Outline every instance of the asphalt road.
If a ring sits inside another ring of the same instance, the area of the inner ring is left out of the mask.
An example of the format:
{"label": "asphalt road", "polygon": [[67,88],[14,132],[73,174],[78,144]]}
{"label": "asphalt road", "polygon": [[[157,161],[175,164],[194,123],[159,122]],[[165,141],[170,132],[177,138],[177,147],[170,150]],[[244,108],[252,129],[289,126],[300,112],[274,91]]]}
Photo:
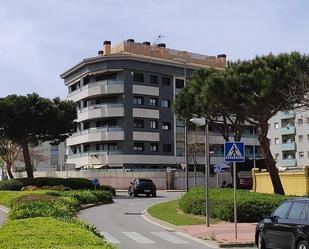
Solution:
{"label": "asphalt road", "polygon": [[101,232],[108,241],[114,244],[121,249],[193,249],[201,249],[216,248],[210,244],[209,246],[197,239],[191,239],[176,232],[170,231],[148,222],[141,216],[143,210],[156,203],[166,201],[180,197],[180,193],[172,192],[158,192],[156,198],[138,197],[129,197],[126,192],[118,194],[114,199],[115,203],[112,204],[99,206],[81,211],[79,214],[79,218],[95,225]]}

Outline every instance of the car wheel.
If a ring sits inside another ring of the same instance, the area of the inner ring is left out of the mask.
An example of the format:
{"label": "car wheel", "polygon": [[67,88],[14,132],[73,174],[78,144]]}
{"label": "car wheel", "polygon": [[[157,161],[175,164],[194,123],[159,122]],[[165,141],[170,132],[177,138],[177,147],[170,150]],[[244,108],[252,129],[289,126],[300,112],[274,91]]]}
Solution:
{"label": "car wheel", "polygon": [[147,193],[146,196],[149,197],[150,197],[150,194]]}
{"label": "car wheel", "polygon": [[308,242],[304,240],[302,242],[301,240],[297,247],[297,249],[308,249]]}
{"label": "car wheel", "polygon": [[258,249],[266,249],[264,240],[260,231],[258,238],[258,244],[257,245]]}
{"label": "car wheel", "polygon": [[156,193],[153,193],[152,196],[155,197],[156,197]]}
{"label": "car wheel", "polygon": [[137,197],[138,195],[135,191],[134,193],[134,197]]}

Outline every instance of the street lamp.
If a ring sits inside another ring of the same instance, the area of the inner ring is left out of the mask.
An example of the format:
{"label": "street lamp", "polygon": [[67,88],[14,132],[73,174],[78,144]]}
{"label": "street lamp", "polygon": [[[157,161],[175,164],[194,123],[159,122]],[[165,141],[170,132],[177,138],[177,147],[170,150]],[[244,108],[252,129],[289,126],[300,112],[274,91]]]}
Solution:
{"label": "street lamp", "polygon": [[202,117],[200,118],[195,117],[189,120],[191,122],[200,127],[201,126],[205,126],[205,210],[206,222],[206,226],[209,227],[209,167],[210,169],[209,160],[210,156],[209,149],[209,137],[208,133],[209,129],[209,124],[205,118],[206,117]]}

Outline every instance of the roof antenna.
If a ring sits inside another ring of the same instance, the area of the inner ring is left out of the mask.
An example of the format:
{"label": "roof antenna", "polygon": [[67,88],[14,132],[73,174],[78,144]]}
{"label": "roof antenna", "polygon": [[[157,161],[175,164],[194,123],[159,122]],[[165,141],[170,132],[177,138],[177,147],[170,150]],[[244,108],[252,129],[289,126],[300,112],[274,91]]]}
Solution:
{"label": "roof antenna", "polygon": [[161,39],[167,37],[163,35],[158,35],[154,43],[153,44],[154,47],[155,45],[159,44]]}

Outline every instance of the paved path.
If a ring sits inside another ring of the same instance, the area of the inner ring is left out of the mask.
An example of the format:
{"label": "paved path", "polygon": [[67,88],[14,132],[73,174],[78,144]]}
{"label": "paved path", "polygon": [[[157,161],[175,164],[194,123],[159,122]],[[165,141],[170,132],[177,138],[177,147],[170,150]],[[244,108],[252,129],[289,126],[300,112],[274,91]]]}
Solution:
{"label": "paved path", "polygon": [[182,236],[177,232],[162,228],[146,221],[141,215],[146,208],[156,203],[157,203],[180,197],[180,193],[169,193],[161,191],[157,193],[159,197],[155,198],[136,197],[138,198],[129,197],[126,193],[122,193],[117,196],[114,204],[100,206],[81,211],[78,217],[95,225],[101,232],[108,241],[116,245],[121,249],[187,249],[191,248],[198,249],[202,249],[217,248],[209,243],[209,245],[198,239],[191,239],[187,236]]}
{"label": "paved path", "polygon": [[8,213],[8,209],[5,207],[1,205],[0,206],[0,226],[6,221],[7,213]]}

